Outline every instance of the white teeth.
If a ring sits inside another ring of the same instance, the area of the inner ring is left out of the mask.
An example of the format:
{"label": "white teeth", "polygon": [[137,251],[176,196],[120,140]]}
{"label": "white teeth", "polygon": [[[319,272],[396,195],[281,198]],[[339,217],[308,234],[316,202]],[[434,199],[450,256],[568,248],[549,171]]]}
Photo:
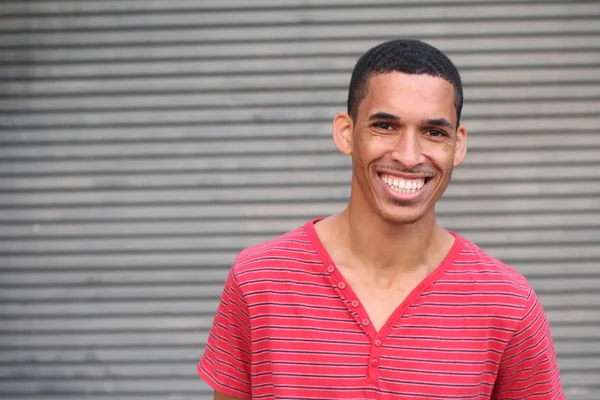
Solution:
{"label": "white teeth", "polygon": [[390,188],[396,192],[401,193],[414,193],[422,188],[425,184],[424,180],[418,181],[407,181],[400,179],[393,179],[386,176],[382,177],[382,181],[387,184]]}

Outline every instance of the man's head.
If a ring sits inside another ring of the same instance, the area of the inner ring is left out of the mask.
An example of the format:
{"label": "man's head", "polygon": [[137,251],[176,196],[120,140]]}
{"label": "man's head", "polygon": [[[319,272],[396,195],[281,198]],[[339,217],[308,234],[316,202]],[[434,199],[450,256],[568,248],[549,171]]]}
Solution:
{"label": "man's head", "polygon": [[456,68],[449,58],[439,50],[429,44],[416,40],[393,40],[375,46],[361,56],[355,66],[351,78],[347,102],[347,112],[355,121],[361,101],[367,96],[369,79],[375,75],[395,72],[418,75],[423,74],[435,77],[439,77],[451,83],[455,91],[454,104],[457,116],[456,127],[459,123],[463,102],[463,94],[461,78]]}
{"label": "man's head", "polygon": [[339,113],[334,120],[334,141],[341,152],[352,157],[353,174],[351,200],[354,210],[397,224],[411,224],[426,218],[433,218],[435,205],[448,186],[454,167],[462,163],[466,154],[466,130],[459,122],[462,105],[462,87],[458,72],[448,58],[435,48],[418,41],[394,41],[384,43],[370,50],[359,59],[351,80],[347,113]]}

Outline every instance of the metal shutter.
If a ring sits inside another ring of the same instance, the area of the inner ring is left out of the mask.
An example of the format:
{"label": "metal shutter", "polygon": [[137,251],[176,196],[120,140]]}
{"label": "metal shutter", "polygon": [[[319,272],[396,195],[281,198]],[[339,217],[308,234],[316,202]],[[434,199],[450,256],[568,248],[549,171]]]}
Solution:
{"label": "metal shutter", "polygon": [[399,37],[421,38],[446,51],[462,70],[466,98],[464,118],[470,132],[468,163],[456,171],[453,183],[438,209],[441,221],[524,273],[539,293],[552,325],[568,399],[600,399],[600,1],[285,0],[176,0],[4,1],[0,2],[0,397],[14,399],[211,399],[209,389],[196,377],[195,364],[202,352],[226,272],[238,250],[301,225],[306,219],[342,210],[348,195],[349,161],[335,151],[330,136],[330,120],[343,106],[352,66],[360,53],[382,40]]}

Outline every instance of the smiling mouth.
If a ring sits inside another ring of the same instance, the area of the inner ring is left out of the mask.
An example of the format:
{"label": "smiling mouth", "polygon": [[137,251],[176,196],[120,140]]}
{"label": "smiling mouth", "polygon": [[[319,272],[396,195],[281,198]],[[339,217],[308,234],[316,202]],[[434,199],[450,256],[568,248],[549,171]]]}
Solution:
{"label": "smiling mouth", "polygon": [[393,191],[399,194],[413,194],[419,192],[427,183],[431,178],[420,178],[410,179],[402,178],[388,174],[382,173],[378,174],[382,182],[386,185]]}

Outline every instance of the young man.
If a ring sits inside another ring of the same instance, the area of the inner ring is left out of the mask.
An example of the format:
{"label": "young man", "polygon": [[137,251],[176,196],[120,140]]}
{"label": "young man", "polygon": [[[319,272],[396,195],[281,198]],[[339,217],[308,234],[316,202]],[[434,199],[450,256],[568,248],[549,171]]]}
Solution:
{"label": "young man", "polygon": [[312,221],[274,240],[241,251],[230,271],[204,356],[198,364],[199,375],[214,388],[216,399],[564,399],[552,338],[542,307],[524,277],[457,234],[446,230],[436,224],[435,207],[450,181],[453,168],[465,160],[467,131],[460,123],[462,103],[462,84],[456,68],[442,52],[419,41],[389,41],[370,50],[359,59],[352,76],[348,99],[348,112],[335,115],[332,136],[339,151],[352,157],[351,195],[347,208],[338,214]]}

